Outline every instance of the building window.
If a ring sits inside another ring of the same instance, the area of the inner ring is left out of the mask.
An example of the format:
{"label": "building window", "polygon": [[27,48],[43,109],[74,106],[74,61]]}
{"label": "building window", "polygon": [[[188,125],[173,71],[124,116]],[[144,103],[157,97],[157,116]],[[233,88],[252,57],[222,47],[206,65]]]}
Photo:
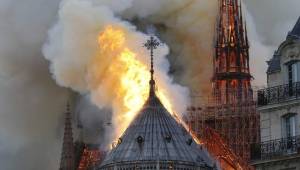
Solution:
{"label": "building window", "polygon": [[288,66],[288,83],[290,84],[300,81],[300,62],[295,62],[289,65]]}
{"label": "building window", "polygon": [[296,115],[298,114],[293,113],[289,113],[285,115],[282,118],[283,136],[284,138],[288,138],[291,137],[296,136]]}

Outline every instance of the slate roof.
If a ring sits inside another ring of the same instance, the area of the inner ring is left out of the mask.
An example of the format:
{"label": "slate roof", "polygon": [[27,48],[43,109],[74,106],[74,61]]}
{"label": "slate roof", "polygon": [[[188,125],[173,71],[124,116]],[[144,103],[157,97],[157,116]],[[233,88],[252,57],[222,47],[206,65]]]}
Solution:
{"label": "slate roof", "polygon": [[113,167],[118,164],[118,168],[134,162],[136,164],[145,165],[149,162],[173,162],[174,165],[178,164],[185,165],[191,168],[211,169],[213,162],[207,155],[206,152],[195,143],[190,135],[182,125],[177,122],[165,108],[159,99],[155,94],[150,96],[137,116],[130,125],[119,140],[120,142],[107,156],[100,167],[100,169],[108,169],[108,167]]}
{"label": "slate roof", "polygon": [[273,73],[281,70],[280,61],[280,55],[279,57],[276,53],[276,51],[272,59],[268,61],[267,62],[268,66],[267,73]]}
{"label": "slate roof", "polygon": [[299,16],[298,20],[293,29],[289,34],[288,36],[291,37],[295,38],[300,39],[300,18]]}
{"label": "slate roof", "polygon": [[[276,72],[281,70],[280,53],[280,47],[279,47],[278,51],[275,52],[274,55],[271,60],[267,61],[268,67],[267,72],[268,74]],[[288,36],[287,36],[285,41],[283,42],[281,46],[284,44],[286,44],[288,42],[293,42],[295,40],[300,40],[300,17],[299,17],[297,22],[292,30],[292,31],[289,32]]]}

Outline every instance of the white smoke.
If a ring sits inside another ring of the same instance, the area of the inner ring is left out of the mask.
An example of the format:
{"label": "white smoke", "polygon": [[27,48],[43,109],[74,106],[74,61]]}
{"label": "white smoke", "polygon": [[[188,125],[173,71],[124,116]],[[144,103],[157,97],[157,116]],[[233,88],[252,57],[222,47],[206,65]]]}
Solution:
{"label": "white smoke", "polygon": [[[51,71],[58,84],[65,87],[69,87],[82,94],[87,93],[91,95],[91,100],[100,107],[113,107],[113,124],[120,126],[121,122],[128,123],[123,121],[119,122],[114,121],[122,111],[119,107],[121,106],[118,99],[112,91],[117,90],[112,88],[118,88],[110,83],[115,83],[116,79],[112,78],[101,80],[99,84],[97,80],[102,73],[94,73],[91,63],[99,51],[98,38],[101,32],[109,26],[121,27],[126,33],[126,45],[137,54],[136,57],[142,64],[149,65],[149,56],[147,50],[142,46],[146,41],[148,37],[144,34],[136,30],[135,26],[115,16],[116,12],[121,12],[119,6],[115,7],[109,5],[115,5],[115,3],[103,1],[103,3],[83,0],[66,0],[61,3],[61,7],[59,11],[59,21],[51,30],[49,34],[49,41],[44,47],[44,55],[51,63]],[[158,48],[155,52],[155,76],[157,79],[158,88],[166,94],[171,102],[176,113],[182,114],[188,105],[189,98],[189,94],[187,89],[179,85],[174,84],[168,74],[169,64],[165,56],[167,55],[169,50],[166,45]],[[96,67],[110,68],[111,61],[111,57],[116,57],[112,54],[107,54],[112,56],[109,56],[98,61]],[[114,75],[105,75],[109,77]]]}

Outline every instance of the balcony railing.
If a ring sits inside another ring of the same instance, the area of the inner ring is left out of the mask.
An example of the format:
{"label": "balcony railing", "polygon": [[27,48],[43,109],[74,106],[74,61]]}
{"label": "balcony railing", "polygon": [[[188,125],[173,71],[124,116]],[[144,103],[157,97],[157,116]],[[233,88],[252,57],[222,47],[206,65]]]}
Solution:
{"label": "balcony railing", "polygon": [[264,142],[257,144],[252,144],[251,149],[251,159],[255,161],[256,160],[265,160],[269,159],[278,158],[286,156],[292,156],[290,155],[300,154],[300,136],[295,136],[293,137],[283,138]]}
{"label": "balcony railing", "polygon": [[274,104],[290,100],[295,99],[299,99],[300,97],[300,82],[294,82],[296,83],[287,84],[269,88],[258,90],[257,94],[258,100],[257,99],[258,105],[259,106],[264,106],[270,104]]}

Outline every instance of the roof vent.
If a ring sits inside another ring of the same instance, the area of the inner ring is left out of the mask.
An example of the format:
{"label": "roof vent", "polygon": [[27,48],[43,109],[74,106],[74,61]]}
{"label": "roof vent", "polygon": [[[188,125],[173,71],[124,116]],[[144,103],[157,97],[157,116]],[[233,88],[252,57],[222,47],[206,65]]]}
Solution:
{"label": "roof vent", "polygon": [[142,143],[144,142],[144,138],[142,136],[138,136],[136,139],[137,143],[141,144]]}
{"label": "roof vent", "polygon": [[118,140],[118,144],[121,144],[122,142],[122,138],[119,138]]}
{"label": "roof vent", "polygon": [[193,141],[193,140],[194,139],[190,138],[186,141],[187,145],[191,145]]}
{"label": "roof vent", "polygon": [[167,134],[165,137],[165,139],[169,144],[171,142],[172,136],[171,134]]}

